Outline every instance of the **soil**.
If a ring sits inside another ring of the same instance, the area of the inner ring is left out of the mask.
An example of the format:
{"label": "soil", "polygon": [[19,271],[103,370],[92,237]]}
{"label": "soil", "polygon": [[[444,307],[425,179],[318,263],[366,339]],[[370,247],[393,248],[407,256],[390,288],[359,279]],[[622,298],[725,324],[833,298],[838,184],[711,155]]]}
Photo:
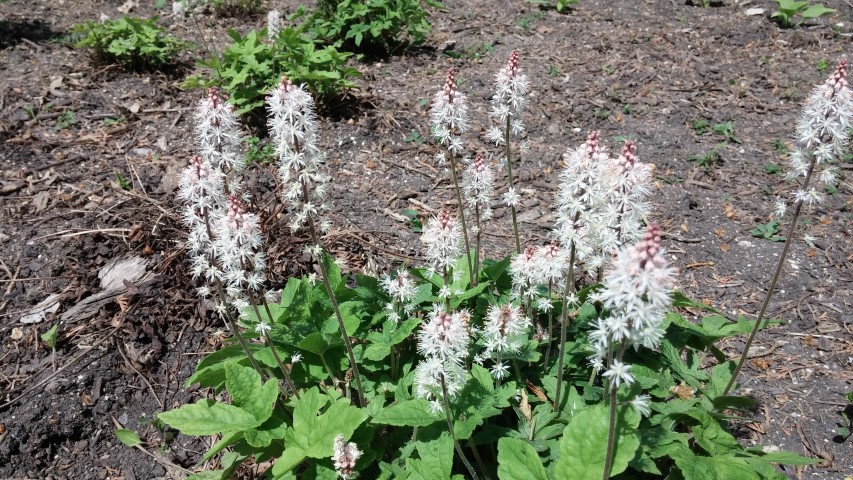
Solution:
{"label": "soil", "polygon": [[[457,68],[475,123],[485,127],[493,74],[516,48],[535,89],[526,119],[531,150],[517,167],[524,206],[520,217],[525,243],[545,243],[553,222],[552,203],[563,151],[582,142],[589,130],[599,130],[614,150],[625,137],[637,142],[640,160],[656,164],[653,218],[664,226],[668,253],[681,272],[681,287],[687,294],[733,315],[756,315],[783,243],[753,237],[748,231],[768,221],[776,197],[788,195],[793,185],[784,179],[785,156],[803,100],[851,47],[853,7],[848,1],[826,1],[837,13],[785,30],[770,20],[774,1],[728,1],[707,9],[680,1],[582,0],[567,15],[523,1],[457,0],[432,15],[433,32],[423,47],[357,65],[364,75],[349,113],[322,118],[322,141],[333,176],[331,248],[354,270],[420,260],[418,237],[402,213],[407,208],[426,216],[451,199],[449,179],[433,161],[435,147],[412,138],[428,136],[428,98],[442,85],[447,67]],[[176,87],[203,51],[184,53],[183,67],[169,73],[131,73],[99,63],[63,42],[74,22],[121,16],[125,2],[11,0],[0,4],[0,168],[0,337],[0,478],[142,479],[182,477],[179,467],[191,468],[207,446],[201,441],[162,433],[151,419],[161,411],[207,394],[182,387],[198,359],[219,346],[225,329],[195,296],[182,245],[184,235],[175,199],[176,175],[194,152],[192,109],[201,93]],[[825,459],[821,466],[785,470],[793,478],[837,480],[853,473],[850,441],[837,433],[853,377],[851,162],[839,165],[846,177],[835,194],[807,214],[797,238],[809,230],[815,242],[795,241],[768,315],[782,322],[761,332],[743,374],[741,392],[755,395],[759,405],[752,418],[737,425],[742,441]],[[200,13],[198,26],[142,1],[130,11],[135,16],[157,15],[171,33],[200,45],[199,32],[220,50],[227,43],[226,28],[248,29],[263,26],[264,16],[234,19]],[[274,286],[306,268],[298,239],[274,221],[266,224]],[[120,260],[142,259],[146,274],[117,288],[103,286],[98,274]],[[512,248],[508,213],[499,208],[487,234],[487,255],[503,256]],[[113,432],[118,426],[133,429],[148,443],[146,451],[121,446]],[[59,302],[41,318],[25,317],[50,295]],[[256,166],[260,199],[267,193],[271,178],[267,167]],[[55,352],[38,337],[54,325],[60,325]],[[743,338],[724,342],[724,351],[733,358],[741,352]],[[730,121],[737,141],[714,132],[712,126]],[[479,127],[469,138],[469,146],[489,151]],[[707,167],[687,159],[716,151]],[[274,1],[272,6],[291,13],[298,2]],[[709,126],[704,132],[693,123],[704,118]]]}

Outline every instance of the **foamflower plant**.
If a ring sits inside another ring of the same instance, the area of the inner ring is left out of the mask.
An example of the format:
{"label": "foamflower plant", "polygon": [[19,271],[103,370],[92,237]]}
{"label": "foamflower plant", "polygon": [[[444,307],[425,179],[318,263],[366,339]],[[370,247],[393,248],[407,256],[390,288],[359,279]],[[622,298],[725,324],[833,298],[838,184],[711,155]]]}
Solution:
{"label": "foamflower plant", "polygon": [[[419,260],[376,275],[352,271],[329,255],[325,242],[334,222],[327,195],[335,186],[325,163],[312,96],[285,77],[268,94],[268,125],[278,158],[278,187],[291,242],[301,242],[312,267],[305,276],[289,278],[280,290],[270,286],[267,249],[277,241],[263,226],[275,221],[253,211],[247,179],[254,167],[243,168],[240,129],[228,100],[214,90],[197,105],[198,154],[189,158],[178,195],[187,229],[188,268],[202,296],[213,298],[230,335],[219,350],[201,360],[186,385],[197,385],[199,400],[159,414],[158,420],[186,435],[213,436],[196,469],[195,478],[233,478],[240,465],[250,465],[267,479],[464,479],[539,480],[631,478],[706,478],[782,480],[776,464],[810,465],[818,460],[741,444],[727,422],[752,400],[730,394],[741,365],[714,346],[719,340],[758,330],[762,319],[732,321],[708,305],[694,303],[678,291],[677,271],[669,264],[651,200],[651,166],[638,158],[640,139],[610,150],[597,131],[568,142],[555,199],[555,230],[538,244],[520,242],[529,236],[517,231],[510,247],[496,255],[481,255],[481,239],[495,195],[494,173],[486,154],[464,158],[465,136],[475,121],[492,122],[490,138],[504,147],[506,168],[524,169],[524,163],[510,157],[511,138],[520,139],[530,80],[520,72],[515,52],[498,73],[489,119],[473,119],[452,70],[434,97],[431,118],[437,153],[450,161],[455,208],[440,208],[424,223]],[[797,178],[792,229],[801,210],[818,199],[812,180],[833,181],[832,163],[842,155],[852,112],[843,60],[831,78],[815,90],[798,129],[800,152],[792,157],[792,176]],[[503,200],[514,210],[518,204],[512,180]],[[790,230],[782,259],[794,236]]]}

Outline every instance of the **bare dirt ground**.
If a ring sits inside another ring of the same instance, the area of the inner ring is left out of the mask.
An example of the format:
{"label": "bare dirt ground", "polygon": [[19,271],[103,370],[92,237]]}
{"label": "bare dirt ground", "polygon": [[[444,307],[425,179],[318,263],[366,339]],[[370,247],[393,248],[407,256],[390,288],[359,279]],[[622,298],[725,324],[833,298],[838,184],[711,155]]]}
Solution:
{"label": "bare dirt ground", "polygon": [[[535,89],[526,120],[531,151],[518,166],[524,206],[521,221],[527,243],[545,242],[553,222],[552,203],[563,151],[582,142],[589,130],[600,130],[613,149],[626,137],[638,143],[640,160],[656,164],[653,218],[665,225],[668,252],[681,270],[681,287],[690,295],[734,315],[755,315],[783,244],[751,236],[749,230],[768,221],[776,195],[787,195],[792,185],[784,180],[785,152],[804,98],[851,48],[853,5],[846,1],[824,2],[838,13],[793,29],[781,29],[768,18],[774,2],[726,0],[721,7],[703,8],[672,0],[582,0],[569,15],[517,0],[458,0],[432,15],[433,32],[424,46],[383,60],[356,65],[364,74],[355,109],[322,120],[323,143],[334,179],[332,248],[356,270],[372,260],[384,267],[392,260],[419,261],[418,238],[401,212],[411,208],[426,216],[451,198],[448,179],[433,161],[434,147],[412,139],[429,135],[426,99],[443,84],[443,72],[451,66],[459,70],[460,88],[470,96],[475,123],[485,127],[493,74],[517,48]],[[74,22],[119,16],[123,2],[12,0],[0,5],[0,339],[0,478],[143,479],[181,476],[167,462],[190,468],[207,446],[185,437],[167,438],[150,421],[157,413],[203,394],[182,389],[198,358],[219,346],[224,329],[195,297],[188,278],[175,199],[176,175],[193,152],[192,107],[201,94],[176,87],[205,51],[186,52],[184,67],[168,74],[138,74],[99,64],[61,41]],[[742,378],[742,391],[760,400],[753,419],[738,424],[742,440],[825,459],[821,466],[787,470],[791,478],[840,479],[853,474],[853,450],[836,432],[853,378],[853,221],[850,178],[853,162],[840,165],[846,177],[839,189],[807,217],[802,229],[817,237],[813,247],[796,241],[769,314],[783,322],[761,333]],[[300,240],[272,222],[267,229],[276,284],[301,271]],[[264,18],[222,19],[202,14],[199,29],[220,48],[226,43],[225,29],[261,27]],[[177,36],[202,44],[197,27],[141,1],[131,15],[161,14],[161,23]],[[511,249],[508,213],[499,209],[487,235],[489,256],[504,256]],[[119,425],[139,431],[153,456],[121,445],[112,432]],[[111,284],[98,276],[111,267],[126,273],[132,260],[143,266],[133,282]],[[38,337],[56,323],[61,328],[55,353]],[[731,120],[736,143],[710,128]],[[468,138],[472,148],[488,149],[480,129]],[[742,338],[724,345],[731,357],[740,353]],[[298,1],[270,2],[284,12],[294,10]],[[261,187],[271,178],[263,166],[255,166]],[[687,159],[712,153],[707,168]],[[708,129],[693,128],[698,119],[707,119]],[[749,8],[764,8],[763,14],[746,15]],[[133,188],[122,189],[118,178],[127,179]],[[25,317],[50,306],[43,317]]]}

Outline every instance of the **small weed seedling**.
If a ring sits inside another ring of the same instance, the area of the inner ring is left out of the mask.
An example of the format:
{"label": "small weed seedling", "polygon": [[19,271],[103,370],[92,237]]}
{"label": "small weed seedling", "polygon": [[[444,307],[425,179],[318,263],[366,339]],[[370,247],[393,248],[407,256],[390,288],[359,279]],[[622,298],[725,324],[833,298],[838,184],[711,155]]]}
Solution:
{"label": "small weed seedling", "polygon": [[701,167],[708,171],[709,171],[716,165],[721,165],[723,162],[722,157],[716,147],[715,148],[703,154],[700,154],[689,157],[687,160],[694,163],[697,167]]}
{"label": "small weed seedling", "polygon": [[698,118],[692,122],[691,127],[696,135],[701,135],[708,131],[710,125],[708,120],[704,118]]}
{"label": "small weed seedling", "polygon": [[55,354],[58,336],[58,324],[53,325],[53,326],[40,336],[40,338],[51,350],[51,361],[53,365],[54,371],[56,370],[55,361]]}
{"label": "small weed seedling", "polygon": [[423,224],[419,217],[419,213],[415,210],[411,209],[406,209],[401,213],[409,219],[410,225],[414,233],[422,233],[423,229]]}
{"label": "small weed seedling", "polygon": [[247,149],[245,157],[246,164],[256,163],[266,165],[274,163],[276,159],[274,144],[268,143],[264,145],[258,137],[254,136],[246,138]]}
{"label": "small weed seedling", "polygon": [[730,120],[723,123],[719,123],[713,126],[713,131],[718,134],[724,136],[726,140],[737,144],[741,144],[743,142],[734,134],[733,122]]}
{"label": "small weed seedling", "polygon": [[837,443],[844,443],[850,438],[853,433],[853,391],[846,393],[845,397],[847,404],[844,409],[838,412],[841,418],[841,419],[837,424],[838,427],[836,431],[837,434],[833,437],[833,441]]}
{"label": "small weed seedling", "polygon": [[132,189],[133,185],[131,181],[126,177],[125,177],[123,173],[117,170],[114,172],[118,186],[123,190],[128,191]]}
{"label": "small weed seedling", "polygon": [[68,129],[74,127],[78,123],[75,112],[72,110],[64,110],[56,120],[55,124],[55,128],[58,130]]}
{"label": "small weed seedling", "polygon": [[403,141],[407,143],[424,144],[426,140],[418,131],[412,130],[408,136]]}
{"label": "small weed seedling", "polygon": [[822,59],[817,62],[817,66],[816,66],[818,73],[822,73],[830,67],[830,63],[825,59]]}
{"label": "small weed seedling", "polygon": [[780,165],[776,163],[771,162],[766,164],[765,165],[765,173],[769,174],[770,175],[776,175],[781,174],[782,170]]}
{"label": "small weed seedling", "polygon": [[781,154],[788,154],[789,148],[785,142],[779,139],[775,139],[771,144],[771,148],[775,151]]}
{"label": "small weed seedling", "polygon": [[[778,5],[778,10],[772,13],[771,18],[776,19],[783,28],[790,28],[796,26],[806,20],[834,13],[837,10],[825,7],[821,4],[811,4],[805,0],[801,1],[789,0],[774,0]],[[803,19],[798,22],[793,22],[798,14]]]}
{"label": "small weed seedling", "polygon": [[779,232],[780,222],[777,220],[772,220],[765,224],[762,224],[757,226],[749,232],[753,237],[770,240],[776,242],[785,241],[785,237],[777,235]]}

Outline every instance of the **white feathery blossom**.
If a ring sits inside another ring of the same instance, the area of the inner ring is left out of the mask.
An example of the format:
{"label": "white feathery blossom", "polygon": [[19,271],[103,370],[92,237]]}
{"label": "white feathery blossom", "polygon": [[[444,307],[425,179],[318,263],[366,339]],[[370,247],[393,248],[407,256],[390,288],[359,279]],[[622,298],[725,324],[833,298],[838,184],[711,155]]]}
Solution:
{"label": "white feathery blossom", "polygon": [[384,289],[393,300],[402,304],[406,304],[415,298],[416,290],[416,285],[407,270],[400,270],[393,279],[388,273],[381,278],[380,283]]}
{"label": "white feathery blossom", "polygon": [[267,17],[267,36],[271,41],[275,42],[278,38],[282,28],[282,23],[280,13],[278,10],[273,9],[268,12]]}
{"label": "white feathery blossom", "polygon": [[[796,129],[797,143],[795,151],[789,156],[790,170],[788,174],[789,178],[809,178],[809,170],[835,162],[841,158],[846,147],[853,117],[853,96],[847,82],[847,61],[842,59],[826,81],[814,89],[807,100]],[[795,202],[801,202],[807,205],[812,205],[821,201],[821,194],[814,188],[807,189],[801,188],[794,193]],[[820,181],[828,186],[834,186],[837,180],[836,170],[830,166],[817,174]]]}
{"label": "white feathery blossom", "polygon": [[359,450],[355,443],[346,441],[343,435],[340,434],[335,437],[333,445],[333,453],[331,459],[334,465],[337,474],[340,479],[347,480],[353,478],[355,466],[358,460],[361,456],[363,452]]}
{"label": "white feathery blossom", "polygon": [[478,153],[473,161],[469,163],[463,174],[462,181],[462,189],[466,202],[470,208],[478,208],[480,213],[480,220],[487,220],[491,218],[492,214],[491,205],[494,193],[494,169],[486,162],[483,153]]}
{"label": "white feathery blossom", "polygon": [[520,306],[509,304],[503,305],[492,305],[488,310],[480,336],[484,344],[483,356],[494,358],[500,363],[503,353],[518,353],[527,341],[529,337],[530,319],[523,314]]}
{"label": "white feathery blossom", "polygon": [[536,263],[536,256],[538,248],[534,246],[526,246],[521,254],[514,255],[510,263],[510,272],[513,282],[513,290],[514,296],[523,296],[539,284],[539,272]]}
{"label": "white feathery blossom", "polygon": [[[222,210],[225,199],[224,186],[224,176],[221,171],[212,167],[209,161],[199,156],[195,156],[191,159],[190,163],[181,174],[178,193],[177,197],[185,203],[182,217],[184,222],[190,229],[187,242],[187,248],[192,262],[190,271],[195,279],[202,278],[211,281],[221,277],[222,272],[213,260],[215,255],[213,239],[209,235],[209,227],[215,216]],[[200,296],[207,296],[209,289],[205,288],[197,290]]]}
{"label": "white feathery blossom", "polygon": [[[216,87],[211,87],[207,97],[199,102],[195,112],[196,124],[195,132],[197,141],[200,147],[202,157],[225,174],[241,171],[245,165],[242,144],[243,136],[239,129],[239,122],[234,109]],[[228,190],[232,192],[236,190],[238,186],[228,184]]]}
{"label": "white feathery blossom", "polygon": [[272,90],[268,98],[269,119],[268,124],[279,160],[279,176],[283,184],[282,195],[291,208],[292,216],[289,226],[294,232],[307,224],[310,216],[318,223],[321,231],[325,232],[331,226],[320,217],[330,207],[324,203],[329,177],[325,172],[323,157],[317,146],[317,125],[313,99],[303,86],[296,86],[286,78],[282,78],[279,86]]}
{"label": "white feathery blossom", "polygon": [[[671,305],[676,272],[668,263],[660,244],[660,226],[652,223],[637,244],[623,248],[618,254],[614,263],[614,268],[607,273],[604,280],[604,287],[596,296],[610,316],[595,323],[590,338],[596,351],[591,360],[594,366],[600,368],[603,360],[623,342],[636,348],[642,346],[653,349],[658,346],[664,334],[663,321],[666,311]],[[618,387],[621,382],[630,383],[634,380],[629,373],[630,366],[622,364],[620,359],[613,359],[605,373]]]}
{"label": "white feathery blossom", "polygon": [[565,250],[575,249],[575,262],[584,263],[588,271],[593,272],[603,263],[605,256],[600,246],[605,243],[602,237],[613,232],[605,215],[609,202],[607,189],[601,179],[607,176],[607,169],[611,164],[607,149],[601,144],[600,133],[596,131],[589,134],[585,143],[564,155],[565,168],[560,175],[560,185],[557,197],[556,227],[554,232]]}
{"label": "white feathery blossom", "polygon": [[227,209],[213,224],[216,258],[222,269],[222,277],[226,293],[233,305],[241,312],[248,304],[247,292],[259,292],[265,280],[265,255],[260,249],[262,242],[258,216],[246,211],[234,194],[229,196]]}
{"label": "white feathery blossom", "polygon": [[509,121],[509,130],[512,135],[520,135],[525,129],[521,116],[528,103],[528,96],[531,86],[527,76],[521,72],[519,64],[520,56],[517,51],[512,51],[508,61],[495,75],[495,84],[496,92],[491,101],[491,106],[489,114],[493,121],[494,126],[486,132],[488,140],[497,145],[505,144],[505,130],[508,119]]}
{"label": "white feathery blossom", "polygon": [[414,383],[417,396],[431,401],[431,406],[434,413],[443,411],[442,401],[443,389],[447,391],[448,401],[454,398],[464,386],[468,374],[465,366],[470,340],[470,314],[464,311],[451,313],[445,312],[439,304],[431,312],[418,333],[417,351],[425,358],[416,366]]}
{"label": "white feathery blossom", "polygon": [[424,227],[421,239],[426,248],[426,256],[430,266],[440,273],[454,265],[456,260],[462,253],[462,233],[460,224],[457,217],[451,215],[448,210],[442,209],[437,216],[430,219]]}
{"label": "white feathery blossom", "polygon": [[452,68],[448,70],[445,83],[442,89],[433,96],[430,113],[432,136],[442,145],[447,146],[449,152],[454,155],[458,155],[462,152],[463,144],[461,135],[469,129],[469,120],[467,96],[457,90],[456,81],[456,71]]}
{"label": "white feathery blossom", "polygon": [[623,245],[635,243],[643,235],[643,218],[647,215],[651,208],[647,200],[650,190],[651,171],[648,165],[637,161],[635,143],[629,140],[624,145],[619,156],[613,160],[609,169],[609,211],[605,217],[611,220],[610,226],[614,233],[613,239],[615,243],[608,245],[602,245],[602,250],[606,253],[613,252]]}

